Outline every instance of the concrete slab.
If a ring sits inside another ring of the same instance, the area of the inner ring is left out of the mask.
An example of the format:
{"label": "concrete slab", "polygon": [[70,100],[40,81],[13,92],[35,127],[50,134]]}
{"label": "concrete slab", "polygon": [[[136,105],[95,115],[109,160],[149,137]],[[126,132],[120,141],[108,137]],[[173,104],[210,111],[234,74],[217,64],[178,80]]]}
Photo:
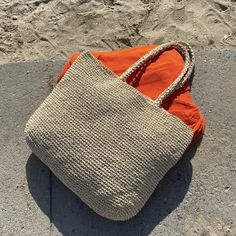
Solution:
{"label": "concrete slab", "polygon": [[0,119],[1,123],[0,136],[0,189],[0,229],[1,235],[91,235],[101,236],[165,235],[185,235],[189,236],[204,235],[214,236],[223,235],[231,236],[236,235],[236,140],[236,77],[236,51],[204,51],[196,53],[197,59],[192,89],[193,96],[207,119],[207,128],[202,142],[186,152],[182,159],[166,176],[161,182],[143,210],[132,220],[125,222],[115,222],[104,219],[93,212],[70,191],[35,157],[31,155],[24,141],[23,134],[24,125],[31,113],[43,100],[53,85],[53,81],[63,65],[63,61],[22,63],[0,66],[0,94],[1,98],[0,107]]}
{"label": "concrete slab", "polygon": [[44,97],[46,97],[50,89],[49,79],[53,69],[50,63],[21,63],[4,65],[0,66],[0,236],[11,235],[49,235],[50,229],[50,197],[50,171],[38,159],[33,157],[26,145],[23,133],[25,123],[30,115],[39,105]]}

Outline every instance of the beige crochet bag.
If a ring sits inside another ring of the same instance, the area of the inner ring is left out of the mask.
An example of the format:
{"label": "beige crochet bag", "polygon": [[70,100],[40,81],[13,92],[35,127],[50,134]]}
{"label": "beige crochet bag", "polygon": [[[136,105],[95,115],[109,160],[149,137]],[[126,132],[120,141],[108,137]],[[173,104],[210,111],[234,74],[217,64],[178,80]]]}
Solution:
{"label": "beige crochet bag", "polygon": [[[52,171],[59,179],[97,213],[107,218],[115,220],[126,220],[137,214],[147,201],[159,182],[168,171],[180,158],[190,143],[193,135],[192,130],[179,119],[160,107],[161,101],[174,91],[182,86],[189,77],[193,69],[194,61],[192,50],[188,44],[181,42],[173,42],[156,47],[140,59],[130,68],[119,77],[103,65],[88,51],[83,51],[67,72],[59,83],[30,118],[26,125],[25,131],[27,143],[32,150]],[[149,60],[166,50],[174,47],[179,50],[185,61],[185,67],[177,79],[154,101],[145,96],[124,81],[128,76]]]}

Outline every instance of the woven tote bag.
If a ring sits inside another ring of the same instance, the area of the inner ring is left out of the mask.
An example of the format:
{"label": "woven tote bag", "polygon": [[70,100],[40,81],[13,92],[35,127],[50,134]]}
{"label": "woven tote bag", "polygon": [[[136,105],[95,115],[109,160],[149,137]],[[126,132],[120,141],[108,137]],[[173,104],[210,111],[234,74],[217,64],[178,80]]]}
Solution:
{"label": "woven tote bag", "polygon": [[[139,212],[155,189],[158,183],[168,171],[179,160],[190,143],[194,132],[182,121],[162,108],[161,103],[165,98],[183,85],[191,74],[194,64],[194,57],[191,47],[182,41],[164,44],[153,49],[141,58],[119,77],[103,65],[88,51],[83,51],[54,89],[29,119],[25,127],[26,141],[34,154],[51,169],[54,174],[86,204],[101,216],[114,220],[126,220],[134,216]],[[181,73],[171,85],[154,101],[147,97],[125,82],[126,78],[143,65],[166,50],[176,48],[184,58],[185,66]]]}

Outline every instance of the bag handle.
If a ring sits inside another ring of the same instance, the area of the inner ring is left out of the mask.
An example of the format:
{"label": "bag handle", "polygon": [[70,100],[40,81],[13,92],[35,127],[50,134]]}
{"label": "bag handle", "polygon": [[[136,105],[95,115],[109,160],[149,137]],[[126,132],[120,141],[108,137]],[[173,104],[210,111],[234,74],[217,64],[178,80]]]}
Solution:
{"label": "bag handle", "polygon": [[129,77],[132,73],[138,69],[148,61],[152,59],[166,50],[173,48],[177,49],[180,52],[184,59],[185,65],[180,74],[176,79],[168,88],[164,90],[154,102],[157,106],[160,106],[163,100],[168,96],[178,89],[182,87],[184,84],[189,78],[192,72],[194,65],[195,62],[194,55],[193,51],[189,44],[188,44],[184,42],[170,42],[156,47],[142,57],[120,76],[120,79],[123,81]]}

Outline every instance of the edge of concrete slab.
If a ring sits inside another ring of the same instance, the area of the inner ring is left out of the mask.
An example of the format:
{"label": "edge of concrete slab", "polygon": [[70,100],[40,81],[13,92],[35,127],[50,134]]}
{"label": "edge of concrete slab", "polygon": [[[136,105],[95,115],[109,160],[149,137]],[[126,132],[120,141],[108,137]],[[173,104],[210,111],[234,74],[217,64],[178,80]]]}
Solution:
{"label": "edge of concrete slab", "polygon": [[236,223],[234,219],[236,212],[236,203],[235,199],[236,187],[236,165],[235,161],[236,153],[236,131],[236,99],[235,95],[236,83],[236,50],[213,50],[196,52],[196,65],[192,88],[192,96],[206,117],[207,125],[204,137],[200,145],[194,146],[191,150],[187,151],[179,163],[165,176],[140,214],[126,222],[115,222],[107,220],[97,215],[84,204],[55,177],[29,150],[24,140],[23,132],[24,124],[30,115],[49,93],[58,74],[66,60],[56,60],[12,63],[0,66],[0,122],[1,126],[0,133],[0,161],[0,231],[2,235],[103,235],[125,236],[138,235],[232,235],[236,234]]}

